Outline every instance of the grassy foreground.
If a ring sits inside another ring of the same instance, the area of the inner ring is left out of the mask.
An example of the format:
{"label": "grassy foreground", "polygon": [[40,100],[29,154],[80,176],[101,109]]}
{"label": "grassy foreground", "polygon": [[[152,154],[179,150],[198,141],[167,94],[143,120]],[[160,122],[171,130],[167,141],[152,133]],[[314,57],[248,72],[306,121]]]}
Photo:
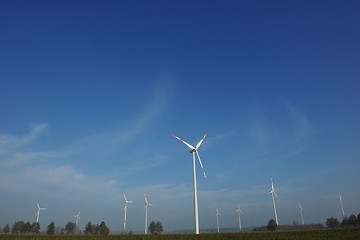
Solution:
{"label": "grassy foreground", "polygon": [[0,235],[0,239],[25,240],[25,239],[32,240],[43,240],[47,239],[62,240],[82,239],[89,240],[159,240],[231,240],[360,240],[360,228],[348,228],[346,229],[333,229],[313,230],[291,231],[267,232],[257,232],[235,233],[209,233],[197,235],[193,234],[172,234],[150,235],[115,235],[103,236],[81,235],[27,235],[5,234]]}

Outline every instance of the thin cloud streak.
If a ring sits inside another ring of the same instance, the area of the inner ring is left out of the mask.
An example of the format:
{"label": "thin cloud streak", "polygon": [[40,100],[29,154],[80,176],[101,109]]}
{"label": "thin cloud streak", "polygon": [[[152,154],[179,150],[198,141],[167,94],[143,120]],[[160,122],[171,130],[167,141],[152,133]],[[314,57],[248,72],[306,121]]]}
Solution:
{"label": "thin cloud streak", "polygon": [[15,147],[19,147],[30,143],[36,139],[39,135],[49,128],[49,124],[45,123],[41,123],[39,124],[34,124],[30,126],[30,132],[27,134],[23,136],[17,137],[19,136],[9,135],[0,135],[0,150],[1,150],[5,151],[2,149],[10,146]]}

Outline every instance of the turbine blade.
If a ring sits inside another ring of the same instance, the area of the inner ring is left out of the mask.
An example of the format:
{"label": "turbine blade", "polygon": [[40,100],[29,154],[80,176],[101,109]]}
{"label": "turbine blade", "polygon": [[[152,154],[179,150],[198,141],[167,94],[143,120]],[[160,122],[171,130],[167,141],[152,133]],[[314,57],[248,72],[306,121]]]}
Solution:
{"label": "turbine blade", "polygon": [[36,203],[38,208],[40,209],[40,207],[38,203]]}
{"label": "turbine blade", "polygon": [[201,140],[200,140],[196,146],[196,149],[198,149],[207,135],[207,132]]}
{"label": "turbine blade", "polygon": [[178,137],[174,135],[173,136],[182,142],[186,145],[191,149],[196,149],[194,147],[183,140]]}
{"label": "turbine blade", "polygon": [[133,201],[126,201],[129,203],[133,203]]}
{"label": "turbine blade", "polygon": [[198,151],[196,151],[200,164],[202,168],[203,173],[206,181],[207,181],[207,178],[202,164]]}
{"label": "turbine blade", "polygon": [[277,197],[280,202],[280,200],[278,196],[274,190],[275,197],[276,196]]}
{"label": "turbine blade", "polygon": [[123,194],[124,198],[127,203],[127,199],[124,193]]}
{"label": "turbine blade", "polygon": [[146,206],[148,203],[145,193],[144,192],[144,195]]}

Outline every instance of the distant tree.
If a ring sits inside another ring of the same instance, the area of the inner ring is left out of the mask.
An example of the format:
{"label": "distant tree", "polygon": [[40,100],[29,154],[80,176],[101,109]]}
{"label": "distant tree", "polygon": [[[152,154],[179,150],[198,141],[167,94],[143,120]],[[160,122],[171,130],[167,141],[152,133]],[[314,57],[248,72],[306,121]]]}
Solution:
{"label": "distant tree", "polygon": [[344,218],[341,222],[341,227],[349,227],[350,225],[350,223],[349,218],[345,217]]}
{"label": "distant tree", "polygon": [[298,226],[298,224],[299,226],[298,221],[294,220],[293,223],[294,226]]}
{"label": "distant tree", "polygon": [[273,219],[269,220],[269,221],[267,225],[267,229],[270,231],[275,231],[278,226],[276,223],[277,222]]}
{"label": "distant tree", "polygon": [[163,232],[163,227],[160,221],[157,221],[155,227],[155,231],[157,234],[161,234],[159,233]]}
{"label": "distant tree", "polygon": [[15,234],[19,234],[24,232],[24,227],[25,223],[22,221],[16,221],[13,225],[11,229],[11,233]]}
{"label": "distant tree", "polygon": [[10,232],[10,228],[9,224],[6,224],[4,228],[3,229],[3,233],[7,234],[8,233]]}
{"label": "distant tree", "polygon": [[55,225],[53,221],[48,225],[47,230],[47,234],[54,234],[55,232]]}
{"label": "distant tree", "polygon": [[23,225],[23,228],[22,233],[26,233],[25,234],[33,232],[32,231],[32,230],[30,222],[29,221],[27,222]]}
{"label": "distant tree", "polygon": [[348,225],[354,227],[357,225],[357,217],[353,214],[352,213],[348,219],[349,219]]}
{"label": "distant tree", "polygon": [[102,234],[103,234],[104,231],[106,227],[106,225],[104,221],[102,221],[98,228],[99,233]]}
{"label": "distant tree", "polygon": [[110,231],[108,227],[106,225],[105,228],[102,234],[105,235],[109,235]]}
{"label": "distant tree", "polygon": [[31,225],[31,232],[37,234],[41,233],[40,232],[40,224],[37,222],[33,222]]}
{"label": "distant tree", "polygon": [[72,222],[68,222],[65,227],[65,233],[68,234],[74,234],[74,232],[76,224]]}
{"label": "distant tree", "polygon": [[100,225],[98,227],[98,233],[104,235],[108,235],[110,231],[108,227],[106,225],[104,221],[102,221]]}
{"label": "distant tree", "polygon": [[90,222],[89,221],[84,230],[85,235],[86,234],[96,235],[98,233],[99,229],[99,225],[94,225]]}
{"label": "distant tree", "polygon": [[359,226],[360,224],[360,212],[357,216],[357,222]]}
{"label": "distant tree", "polygon": [[337,218],[331,217],[332,218],[328,218],[326,221],[326,226],[329,228],[335,228],[340,227],[340,224]]}
{"label": "distant tree", "polygon": [[154,234],[156,229],[156,225],[154,221],[152,221],[149,226],[148,229],[152,235],[153,234]]}

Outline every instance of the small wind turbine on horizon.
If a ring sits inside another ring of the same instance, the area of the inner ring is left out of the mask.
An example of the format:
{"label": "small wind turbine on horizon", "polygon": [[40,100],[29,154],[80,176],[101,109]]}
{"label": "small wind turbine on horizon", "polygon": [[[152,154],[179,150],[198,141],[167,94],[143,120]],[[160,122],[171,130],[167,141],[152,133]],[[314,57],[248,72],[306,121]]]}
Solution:
{"label": "small wind turbine on horizon", "polygon": [[147,234],[147,226],[148,228],[147,223],[147,209],[148,205],[150,206],[154,206],[153,204],[149,203],[146,197],[145,193],[144,192],[145,206],[145,213],[146,211],[145,218],[145,234]]}
{"label": "small wind turbine on horizon", "polygon": [[272,177],[271,179],[271,187],[272,187],[270,191],[267,193],[269,194],[273,195],[272,196],[274,211],[276,223],[278,226],[278,219],[277,215],[275,202],[274,195],[275,193],[275,195],[278,199],[279,200],[280,200],[278,196],[275,191]]}
{"label": "small wind turbine on horizon", "polygon": [[187,146],[190,148],[190,151],[188,152],[192,153],[193,159],[193,171],[194,191],[194,205],[195,225],[195,230],[196,234],[199,234],[199,222],[198,205],[197,192],[196,173],[195,156],[195,152],[196,152],[200,164],[202,168],[203,173],[206,181],[207,181],[206,175],[198,152],[198,149],[202,143],[207,134],[205,134],[205,136],[200,140],[196,146],[197,147],[194,147],[181,139],[178,137],[174,135],[173,136],[182,142]]}
{"label": "small wind turbine on horizon", "polygon": [[217,222],[217,231],[219,234],[219,217],[218,219],[219,215],[221,215],[218,209],[219,208],[216,208],[216,212]]}
{"label": "small wind turbine on horizon", "polygon": [[74,216],[76,219],[76,224],[75,222],[76,226],[75,224],[76,229],[76,233],[78,233],[78,228],[79,230],[78,225],[80,218],[80,210],[77,215],[74,215]]}
{"label": "small wind turbine on horizon", "polygon": [[302,225],[304,225],[303,212],[302,214],[303,210],[303,209],[301,205],[299,203],[299,208],[302,222]]}
{"label": "small wind turbine on horizon", "polygon": [[124,215],[124,233],[126,233],[126,223],[127,209],[127,204],[129,203],[133,203],[133,201],[128,201],[124,193],[123,194],[125,201],[125,205],[124,210],[125,214]]}
{"label": "small wind turbine on horizon", "polygon": [[234,212],[237,212],[238,213],[239,225],[240,232],[242,232],[242,228],[241,221],[240,213],[242,213],[241,209],[240,208],[240,204],[238,204],[238,209]]}
{"label": "small wind turbine on horizon", "polygon": [[342,212],[344,220],[346,217],[345,212],[344,211],[342,198],[340,194],[339,192],[339,198]]}
{"label": "small wind turbine on horizon", "polygon": [[38,211],[36,215],[36,222],[38,223],[40,212],[42,210],[47,210],[47,208],[41,208],[37,202],[36,204],[38,208]]}

